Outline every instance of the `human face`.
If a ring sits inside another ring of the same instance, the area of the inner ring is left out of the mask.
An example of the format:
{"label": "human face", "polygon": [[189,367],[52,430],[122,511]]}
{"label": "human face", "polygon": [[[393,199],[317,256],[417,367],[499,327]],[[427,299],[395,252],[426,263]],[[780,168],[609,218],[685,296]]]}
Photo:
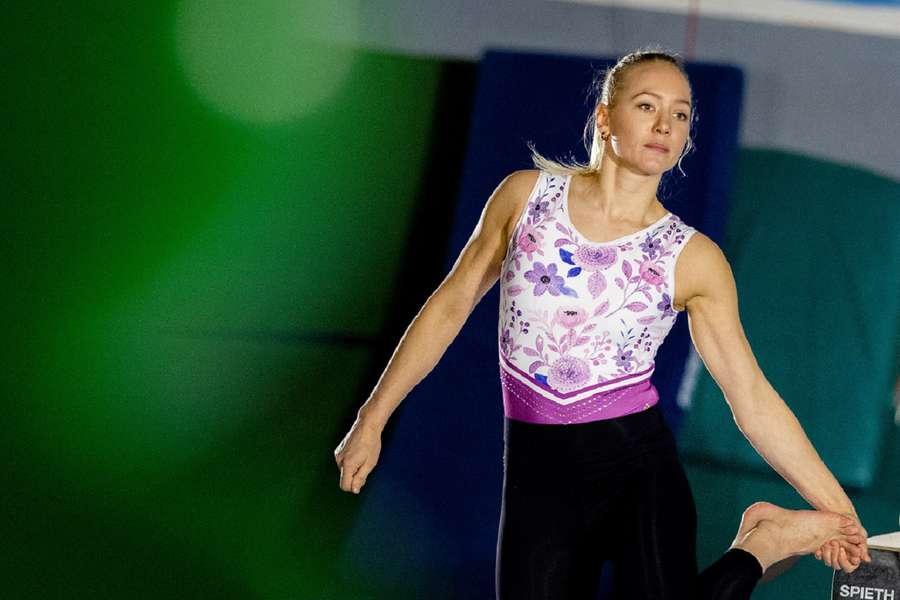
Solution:
{"label": "human face", "polygon": [[687,80],[675,66],[662,62],[656,61],[631,67],[626,73],[611,108],[604,105],[598,107],[597,126],[611,133],[608,140],[613,161],[644,175],[660,175],[677,164],[688,138],[691,118],[691,91]]}

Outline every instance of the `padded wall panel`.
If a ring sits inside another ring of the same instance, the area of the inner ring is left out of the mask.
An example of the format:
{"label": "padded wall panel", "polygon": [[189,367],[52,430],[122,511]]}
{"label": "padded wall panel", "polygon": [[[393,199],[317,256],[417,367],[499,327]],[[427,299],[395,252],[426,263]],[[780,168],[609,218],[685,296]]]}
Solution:
{"label": "padded wall panel", "polygon": [[[764,374],[795,413],[826,464],[844,485],[868,486],[875,477],[885,433],[892,417],[891,396],[896,377],[900,316],[900,184],[865,171],[777,151],[743,151],[725,248],[734,269],[744,329]],[[724,463],[770,472],[770,468],[735,428],[721,392],[705,369],[701,369],[681,442],[686,452]]]}

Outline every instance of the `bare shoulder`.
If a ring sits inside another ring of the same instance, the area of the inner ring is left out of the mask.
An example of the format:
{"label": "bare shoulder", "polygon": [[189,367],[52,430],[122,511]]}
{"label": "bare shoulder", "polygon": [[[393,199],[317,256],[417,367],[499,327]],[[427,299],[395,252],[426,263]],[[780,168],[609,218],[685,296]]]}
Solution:
{"label": "bare shoulder", "polygon": [[537,169],[528,169],[526,170],[518,170],[511,173],[502,181],[498,189],[505,197],[508,202],[519,208],[523,208],[529,197],[536,183],[540,173]]}
{"label": "bare shoulder", "polygon": [[696,231],[691,237],[686,244],[680,255],[680,261],[684,263],[686,267],[700,267],[709,266],[721,259],[724,259],[724,254],[718,244],[702,232]]}
{"label": "bare shoulder", "polygon": [[513,192],[524,192],[528,195],[536,183],[540,171],[536,169],[525,169],[514,171],[508,175],[503,182]]}
{"label": "bare shoulder", "polygon": [[683,310],[689,307],[692,301],[696,302],[700,298],[715,298],[724,295],[730,296],[734,294],[734,278],[729,262],[718,244],[702,232],[697,231],[690,238],[682,251],[676,264],[676,292],[673,300],[676,310]]}
{"label": "bare shoulder", "polygon": [[489,204],[497,204],[497,212],[502,222],[502,227],[507,240],[510,236],[516,220],[524,208],[538,179],[540,171],[536,169],[516,170],[503,179],[489,200]]}
{"label": "bare shoulder", "polygon": [[498,280],[515,221],[527,200],[538,178],[539,171],[516,171],[505,177],[487,200],[478,223],[450,272],[439,288],[442,297],[447,298],[446,305],[453,314],[467,316],[477,303]]}

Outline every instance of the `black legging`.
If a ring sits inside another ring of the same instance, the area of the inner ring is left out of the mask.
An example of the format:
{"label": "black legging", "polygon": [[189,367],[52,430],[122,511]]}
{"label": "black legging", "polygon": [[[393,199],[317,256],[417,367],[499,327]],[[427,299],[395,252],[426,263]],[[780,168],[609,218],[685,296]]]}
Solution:
{"label": "black legging", "polygon": [[497,551],[496,587],[498,600],[594,600],[598,594],[601,568],[607,559],[613,563],[615,597],[622,599],[748,599],[763,571],[755,558],[744,550],[732,549],[699,575],[696,562],[696,510],[689,484],[678,459],[675,442],[657,407],[642,412],[615,419],[568,425],[541,425],[506,419],[503,500]]}

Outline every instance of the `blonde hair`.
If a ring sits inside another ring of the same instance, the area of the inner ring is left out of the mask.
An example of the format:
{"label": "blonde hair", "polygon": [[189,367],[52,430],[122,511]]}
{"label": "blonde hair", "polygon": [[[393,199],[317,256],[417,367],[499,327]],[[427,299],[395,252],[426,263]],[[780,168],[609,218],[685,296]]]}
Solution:
{"label": "blonde hair", "polygon": [[[584,145],[590,156],[588,163],[578,162],[571,154],[569,159],[556,160],[545,157],[536,150],[532,141],[527,144],[531,151],[533,164],[536,168],[558,175],[578,174],[593,175],[599,172],[605,144],[600,138],[596,126],[596,109],[601,104],[606,104],[611,108],[615,106],[617,95],[623,84],[624,75],[634,66],[655,61],[665,62],[673,65],[682,73],[690,86],[690,82],[681,59],[678,54],[653,47],[645,47],[632,52],[620,58],[618,62],[604,72],[597,72],[591,85],[590,97],[599,98],[595,103],[586,123],[583,134]],[[689,133],[685,149],[678,161],[678,167],[682,174],[681,161],[695,147]],[[696,107],[691,108],[691,126],[696,120]]]}

